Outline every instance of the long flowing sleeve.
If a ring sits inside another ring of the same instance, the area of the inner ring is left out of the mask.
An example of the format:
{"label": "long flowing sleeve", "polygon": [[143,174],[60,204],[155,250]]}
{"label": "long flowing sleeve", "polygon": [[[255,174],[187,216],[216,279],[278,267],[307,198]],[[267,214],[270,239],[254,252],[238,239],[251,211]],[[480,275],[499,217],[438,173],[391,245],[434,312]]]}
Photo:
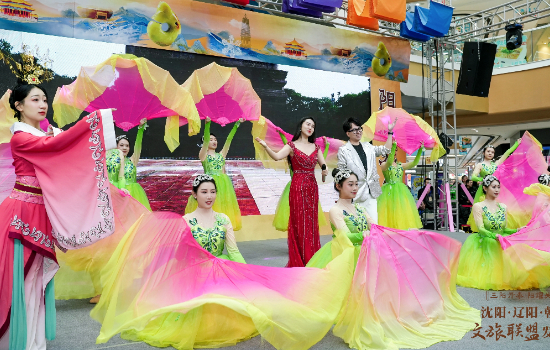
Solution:
{"label": "long flowing sleeve", "polygon": [[483,237],[491,238],[493,239],[497,239],[496,234],[492,232],[489,230],[485,229],[483,219],[483,213],[482,206],[478,204],[475,204],[472,209],[472,213],[474,217],[475,222],[479,230],[479,234]]}
{"label": "long flowing sleeve", "polygon": [[238,121],[234,123],[233,127],[230,132],[225,142],[224,146],[222,150],[222,155],[223,153],[224,157],[226,156],[228,152],[233,138],[236,133],[237,130],[240,125],[240,121]]}
{"label": "long flowing sleeve", "polygon": [[330,144],[328,141],[325,144],[325,149],[323,153],[323,157],[326,159],[328,155]]}
{"label": "long flowing sleeve", "polygon": [[413,168],[418,165],[419,162],[422,156],[423,150],[424,152],[424,147],[421,147],[418,151],[416,156],[411,165],[410,164],[410,168]]}
{"label": "long flowing sleeve", "polygon": [[398,144],[394,143],[392,144],[392,148],[387,160],[386,163],[390,166],[394,163],[395,155],[397,147],[397,145]]}
{"label": "long flowing sleeve", "polygon": [[142,149],[142,144],[144,131],[147,125],[148,124],[145,124],[138,127],[138,132],[136,138],[136,140],[134,146],[134,150],[131,159],[134,165],[137,166],[138,162],[139,162],[140,156]]}
{"label": "long flowing sleeve", "polygon": [[226,230],[225,244],[228,254],[230,260],[236,262],[242,263],[246,263],[240,252],[238,248],[233,229],[231,223],[227,217],[228,224],[227,222],[224,226]]}
{"label": "long flowing sleeve", "polygon": [[472,175],[472,176],[471,180],[475,182],[479,182],[483,181],[483,178],[478,175]]}
{"label": "long flowing sleeve", "polygon": [[508,158],[509,155],[516,150],[519,145],[519,141],[520,140],[516,141],[514,145],[508,150],[503,154],[501,158],[503,162],[506,158]]}
{"label": "long flowing sleeve", "polygon": [[205,158],[207,153],[210,139],[210,127],[211,121],[207,121],[205,124],[204,130],[203,141],[202,147],[199,154],[199,159],[203,154]]}

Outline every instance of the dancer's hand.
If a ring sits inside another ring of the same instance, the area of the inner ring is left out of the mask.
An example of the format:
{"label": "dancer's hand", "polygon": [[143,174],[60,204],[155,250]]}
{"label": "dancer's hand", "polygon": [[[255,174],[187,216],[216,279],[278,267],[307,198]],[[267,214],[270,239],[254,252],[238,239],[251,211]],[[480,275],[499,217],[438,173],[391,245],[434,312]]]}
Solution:
{"label": "dancer's hand", "polygon": [[388,131],[391,132],[392,132],[395,126],[397,121],[397,117],[396,117],[393,122],[388,125]]}
{"label": "dancer's hand", "polygon": [[256,137],[255,140],[256,141],[265,148],[267,148],[267,146],[266,142],[261,139],[258,137]]}
{"label": "dancer's hand", "polygon": [[131,196],[129,191],[126,189],[121,189],[119,190],[122,195],[125,196]]}
{"label": "dancer's hand", "polygon": [[247,120],[245,118],[241,117],[241,119],[240,117],[238,121],[241,123],[245,122]]}
{"label": "dancer's hand", "polygon": [[322,136],[323,143],[326,144],[328,143],[326,136]]}
{"label": "dancer's hand", "polygon": [[207,123],[211,122],[211,118],[207,116],[205,120],[206,124]]}
{"label": "dancer's hand", "polygon": [[46,136],[54,136],[53,127],[54,126],[50,125],[48,127],[48,131],[46,132]]}
{"label": "dancer's hand", "polygon": [[363,238],[365,238],[370,235],[370,230],[367,230],[362,232]]}
{"label": "dancer's hand", "polygon": [[147,123],[147,119],[145,118],[144,118],[140,120],[140,122],[139,126],[142,126]]}

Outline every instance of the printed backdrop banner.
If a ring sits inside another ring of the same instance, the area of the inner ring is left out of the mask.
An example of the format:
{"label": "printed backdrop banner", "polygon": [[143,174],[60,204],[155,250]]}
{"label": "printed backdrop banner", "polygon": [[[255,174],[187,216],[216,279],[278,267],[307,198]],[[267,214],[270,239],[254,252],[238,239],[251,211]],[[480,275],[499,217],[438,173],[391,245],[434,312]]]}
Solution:
{"label": "printed backdrop banner", "polygon": [[0,28],[3,29],[118,43],[139,46],[287,65],[407,82],[411,47],[407,40],[335,28],[312,23],[217,5],[188,0],[162,2],[150,0],[135,1],[129,0],[81,0],[75,1],[53,0],[0,0]]}

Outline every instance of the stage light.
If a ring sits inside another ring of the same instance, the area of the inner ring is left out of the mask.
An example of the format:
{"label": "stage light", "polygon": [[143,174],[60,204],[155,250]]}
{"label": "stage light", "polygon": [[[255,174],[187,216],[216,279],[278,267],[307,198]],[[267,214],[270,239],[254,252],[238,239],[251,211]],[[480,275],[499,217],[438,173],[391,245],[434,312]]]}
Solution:
{"label": "stage light", "polygon": [[522,24],[516,23],[512,24],[510,24],[505,27],[506,33],[506,46],[508,50],[513,50],[519,48],[522,44],[522,28],[523,28]]}

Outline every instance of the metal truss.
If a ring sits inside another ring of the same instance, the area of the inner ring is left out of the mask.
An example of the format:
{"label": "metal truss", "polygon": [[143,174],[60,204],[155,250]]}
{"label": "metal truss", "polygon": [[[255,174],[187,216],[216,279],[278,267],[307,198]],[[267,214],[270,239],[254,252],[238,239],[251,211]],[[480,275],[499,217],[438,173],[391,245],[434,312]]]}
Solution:
{"label": "metal truss", "polygon": [[505,26],[512,23],[527,23],[545,18],[550,16],[550,1],[546,0],[515,0],[479,12],[464,16],[455,16],[451,24],[454,29],[454,33],[445,37],[445,41],[456,43],[473,39],[475,38],[480,39],[487,38],[498,35],[500,31],[504,30]]}

